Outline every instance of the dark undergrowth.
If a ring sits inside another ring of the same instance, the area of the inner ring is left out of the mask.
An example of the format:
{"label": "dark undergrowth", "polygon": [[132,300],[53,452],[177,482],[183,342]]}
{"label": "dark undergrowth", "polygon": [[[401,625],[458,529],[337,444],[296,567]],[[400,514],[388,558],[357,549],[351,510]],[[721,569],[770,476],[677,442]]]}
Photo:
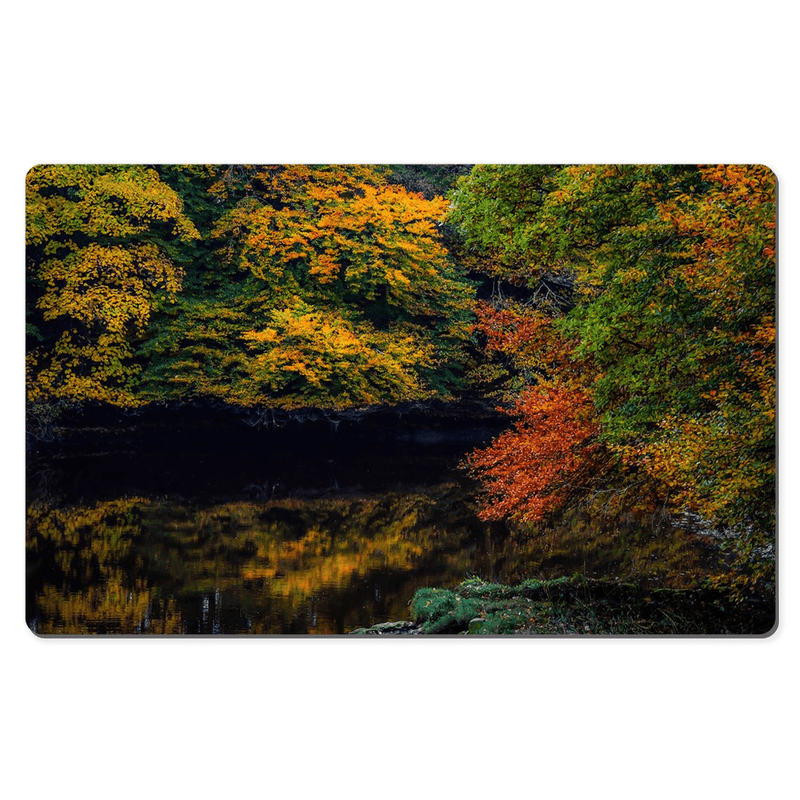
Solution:
{"label": "dark undergrowth", "polygon": [[[425,588],[417,591],[409,605],[415,631],[420,634],[539,635],[764,635],[772,632],[775,622],[775,605],[768,598],[734,602],[722,591],[702,588],[685,590],[644,588],[635,584],[604,580],[592,580],[575,576],[544,581],[529,580],[512,587],[470,578],[453,589]],[[409,627],[396,631],[385,627],[375,633],[412,632]],[[369,633],[372,629],[361,629],[358,633]]]}

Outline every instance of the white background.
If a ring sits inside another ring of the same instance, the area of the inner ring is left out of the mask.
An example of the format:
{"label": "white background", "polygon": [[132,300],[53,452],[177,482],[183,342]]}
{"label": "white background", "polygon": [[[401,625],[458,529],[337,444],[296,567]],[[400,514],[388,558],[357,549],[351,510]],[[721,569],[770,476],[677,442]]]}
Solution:
{"label": "white background", "polygon": [[[0,645],[2,649],[2,788],[12,798],[187,798],[260,796],[297,797],[512,797],[714,798],[791,797],[796,792],[798,620],[794,389],[797,304],[796,245],[798,161],[796,25],[785,2],[513,2],[295,3],[30,2],[6,5],[0,43],[3,83],[2,232],[5,286],[2,297],[4,463]],[[24,623],[23,254],[25,171],[39,162],[250,163],[336,163],[616,162],[767,163],[780,179],[780,581],[780,627],[772,637],[754,640],[256,640],[39,640]]]}

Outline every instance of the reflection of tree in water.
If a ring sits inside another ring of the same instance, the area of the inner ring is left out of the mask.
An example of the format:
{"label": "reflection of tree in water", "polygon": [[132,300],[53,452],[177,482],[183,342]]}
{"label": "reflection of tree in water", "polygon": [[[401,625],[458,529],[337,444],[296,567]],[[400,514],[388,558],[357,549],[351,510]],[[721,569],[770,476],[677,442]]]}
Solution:
{"label": "reflection of tree in water", "polygon": [[210,506],[188,506],[162,500],[129,498],[55,509],[40,501],[28,510],[29,623],[39,633],[344,633],[356,627],[408,616],[407,604],[416,588],[457,584],[470,574],[503,582],[575,574],[632,577],[678,587],[693,584],[706,570],[703,551],[692,537],[660,534],[647,526],[607,529],[579,518],[511,531],[501,524],[478,521],[468,488],[452,482],[424,489],[331,497],[296,497],[267,501],[238,501]]}
{"label": "reflection of tree in water", "polygon": [[[362,619],[357,612],[364,603],[358,594],[370,593],[373,604],[382,601],[386,611],[405,615],[405,599],[399,608],[388,605],[381,581],[397,584],[399,576],[424,567],[432,551],[457,551],[478,524],[455,486],[447,484],[428,491],[330,499],[287,499],[268,503],[236,502],[204,508],[195,508],[138,498],[103,502],[87,507],[52,508],[40,503],[28,513],[29,621],[41,633],[113,632],[118,633],[204,631],[215,627],[264,633],[314,629],[320,632],[335,632],[331,619],[338,616],[343,627],[345,612],[331,607],[342,600],[354,607],[353,627]],[[220,619],[220,608],[226,608],[226,617]],[[435,571],[436,578],[449,578]]]}
{"label": "reflection of tree in water", "polygon": [[140,499],[125,499],[102,503],[89,507],[52,508],[40,503],[28,508],[28,622],[36,633],[181,633],[181,621],[174,600],[157,598],[144,578],[139,576],[133,543],[141,531]]}
{"label": "reflection of tree in water", "polygon": [[687,530],[678,529],[665,520],[655,521],[649,516],[611,524],[573,511],[543,522],[521,525],[513,529],[510,534],[492,543],[491,559],[501,569],[487,579],[513,584],[529,578],[550,579],[577,574],[591,578],[617,577],[627,581],[636,581],[654,586],[681,589],[697,586],[705,577],[722,571],[722,563],[718,549],[712,541],[704,540]]}
{"label": "reflection of tree in water", "polygon": [[454,487],[447,485],[423,492],[317,499],[284,499],[268,503],[236,502],[195,510],[162,507],[157,513],[162,530],[170,535],[147,535],[145,550],[163,572],[164,585],[170,585],[174,593],[186,597],[206,597],[221,590],[224,601],[244,610],[250,632],[342,632],[361,623],[363,607],[405,617],[413,586],[398,593],[398,586],[422,570],[441,553],[461,550],[475,526],[482,527],[458,497],[453,497]]}

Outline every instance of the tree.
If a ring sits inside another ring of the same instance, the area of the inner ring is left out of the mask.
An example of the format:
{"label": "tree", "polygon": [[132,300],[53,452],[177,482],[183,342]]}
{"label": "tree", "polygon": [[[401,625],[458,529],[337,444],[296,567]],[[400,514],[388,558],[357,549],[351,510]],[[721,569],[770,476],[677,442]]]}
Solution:
{"label": "tree", "polygon": [[[738,532],[737,540],[745,550],[767,552],[774,533],[774,280],[775,187],[773,174],[765,167],[628,166],[479,167],[457,185],[451,217],[468,241],[495,254],[495,270],[535,288],[546,274],[568,274],[574,283],[575,306],[565,314],[553,313],[552,327],[569,346],[570,367],[530,370],[531,354],[542,350],[522,347],[515,361],[526,385],[556,386],[590,397],[598,435],[584,437],[587,427],[564,425],[558,449],[524,434],[542,408],[525,400],[514,408],[522,421],[516,439],[506,437],[471,462],[492,488],[507,470],[509,453],[517,451],[520,474],[539,472],[542,458],[562,467],[516,510],[532,515],[544,512],[541,497],[555,497],[566,472],[574,471],[578,451],[588,456],[602,446],[608,475],[648,489],[656,485],[662,500],[677,509],[688,509]],[[521,337],[534,345],[534,323],[542,310],[521,307],[517,329]],[[490,489],[491,500],[501,502],[507,495]],[[506,460],[490,460],[504,451]]]}
{"label": "tree", "polygon": [[133,358],[135,343],[143,336],[154,308],[173,299],[181,287],[182,271],[168,255],[174,241],[188,242],[199,234],[182,212],[181,199],[150,169],[143,167],[56,166],[33,167],[26,178],[26,232],[28,277],[29,343],[27,359],[28,400],[33,405],[60,401],[100,401],[129,407],[138,403],[132,384],[141,367]]}
{"label": "tree", "polygon": [[588,485],[590,472],[596,462],[597,440],[597,419],[590,399],[585,393],[553,385],[526,388],[510,411],[517,418],[514,427],[498,436],[489,447],[472,453],[468,458],[468,466],[483,478],[485,494],[492,500],[479,512],[482,519],[501,519],[505,517],[526,521],[541,520],[545,515],[562,507]]}
{"label": "tree", "polygon": [[469,331],[472,289],[441,244],[437,224],[447,205],[441,197],[430,201],[389,183],[380,169],[364,166],[337,167],[283,166],[223,169],[211,193],[232,207],[215,223],[211,236],[218,243],[216,272],[204,275],[202,290],[183,297],[179,307],[162,315],[157,333],[142,351],[153,364],[145,377],[150,396],[211,397],[240,405],[340,407],[420,399],[436,393],[446,396],[453,386]]}

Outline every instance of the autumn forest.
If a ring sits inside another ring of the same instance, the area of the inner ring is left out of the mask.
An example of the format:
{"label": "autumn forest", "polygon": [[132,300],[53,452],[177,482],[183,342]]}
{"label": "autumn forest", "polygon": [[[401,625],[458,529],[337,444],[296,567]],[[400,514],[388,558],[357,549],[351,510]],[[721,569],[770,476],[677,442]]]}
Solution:
{"label": "autumn forest", "polygon": [[[464,527],[508,525],[521,536],[513,573],[518,580],[553,578],[553,573],[525,575],[525,555],[537,547],[533,531],[570,514],[608,527],[640,520],[682,520],[708,532],[725,566],[698,580],[696,588],[740,603],[774,601],[776,544],[775,375],[776,180],[765,166],[627,165],[168,165],[134,166],[47,165],[31,168],[26,179],[26,386],[29,459],[36,463],[54,458],[76,428],[113,411],[133,420],[159,409],[178,418],[189,409],[223,412],[268,433],[276,418],[301,429],[305,418],[353,424],[378,411],[414,414],[425,428],[426,413],[457,419],[467,407],[496,422],[491,434],[462,447],[456,467],[471,492],[474,515],[457,506]],[[380,547],[349,549],[347,581],[367,573],[363,553],[396,553],[396,569],[423,555],[423,538],[439,536],[425,492],[416,488],[412,505],[397,497],[390,502],[425,518],[425,534],[407,518],[398,528],[382,521]],[[27,516],[38,556],[51,530],[88,531],[90,516],[113,524],[101,534],[121,547],[115,520],[128,499],[76,516],[34,503]],[[285,580],[278,564],[301,545],[262,539],[254,544],[240,531],[240,548],[249,548],[247,580]],[[116,574],[117,589],[81,594],[84,609],[122,603],[126,578]],[[311,515],[347,507],[351,516],[383,513],[374,497],[355,508],[353,500],[325,499]],[[147,607],[174,608],[151,589],[120,613],[139,625]],[[472,604],[464,631],[489,618],[473,583],[461,593]],[[236,505],[239,513],[263,527],[264,508]],[[158,632],[179,632],[176,611]],[[529,628],[537,611],[514,609]],[[454,567],[436,580],[467,579]],[[300,513],[284,497],[279,514]],[[47,585],[49,604],[64,587]],[[451,513],[447,536],[459,538]],[[315,593],[310,582],[302,590],[304,602]],[[303,553],[319,546],[317,530]],[[194,536],[184,519],[181,536]]]}

